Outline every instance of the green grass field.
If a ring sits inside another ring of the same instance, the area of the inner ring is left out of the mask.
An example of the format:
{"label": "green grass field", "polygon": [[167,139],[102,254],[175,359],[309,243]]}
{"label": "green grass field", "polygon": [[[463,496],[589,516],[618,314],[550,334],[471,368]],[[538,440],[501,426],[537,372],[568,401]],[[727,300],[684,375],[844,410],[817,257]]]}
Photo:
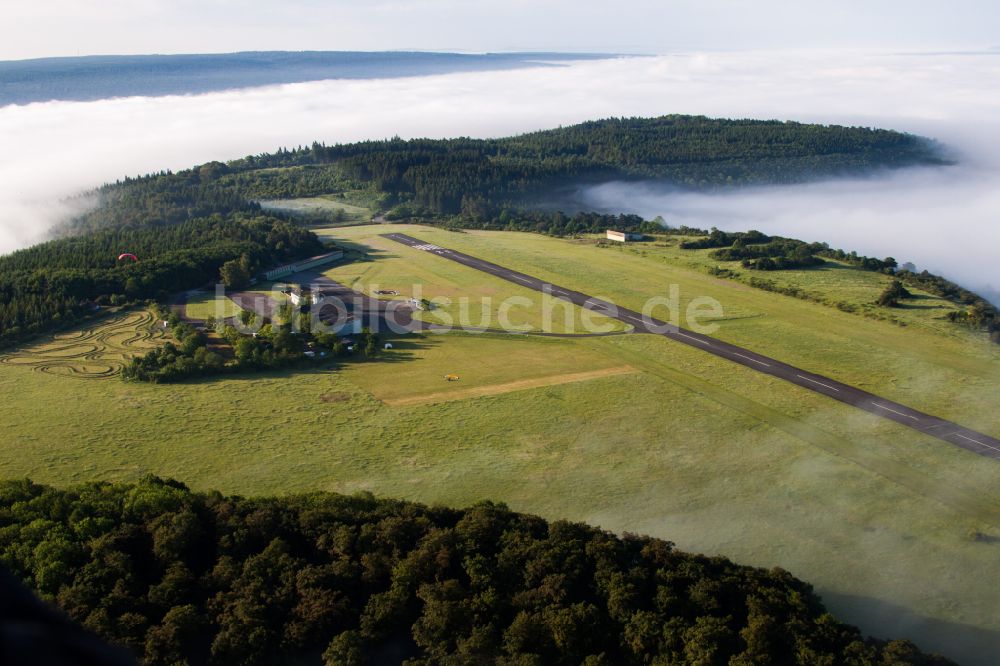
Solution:
{"label": "green grass field", "polygon": [[220,319],[238,316],[240,309],[235,303],[225,296],[220,296],[208,291],[201,291],[188,294],[186,298],[185,313],[188,318],[202,320],[212,317]]}
{"label": "green grass field", "polygon": [[308,217],[326,217],[333,218],[339,223],[348,223],[353,224],[370,221],[372,217],[372,210],[364,204],[364,200],[357,195],[346,194],[342,195],[332,194],[313,197],[263,200],[258,201],[263,209],[291,213]]}
{"label": "green grass field", "polygon": [[[903,635],[969,663],[987,663],[1000,647],[1000,590],[990,583],[1000,571],[1000,470],[996,463],[826,398],[659,337],[554,338],[424,334],[400,337],[382,361],[331,369],[243,376],[167,386],[76,381],[8,364],[0,365],[1,474],[63,485],[90,479],[133,479],[147,472],[182,479],[195,488],[254,495],[308,490],[367,491],[432,503],[463,505],[487,497],[551,518],[583,520],[617,531],[643,532],[673,540],[683,549],[729,556],[743,563],[784,567],[815,584],[835,613],[877,635]],[[709,277],[687,259],[635,248],[612,248],[516,233],[457,233],[408,227],[406,233],[634,306],[677,283],[684,303],[703,293],[718,298],[727,312],[716,335],[998,435],[998,355],[992,347],[930,326],[901,326]],[[418,263],[387,247],[373,249],[370,264],[345,264],[334,271],[373,270],[390,260],[437,285],[453,264],[424,252]],[[362,246],[387,226],[329,230],[325,236]],[[486,290],[470,274],[460,288]],[[419,402],[422,396],[452,392],[436,402]],[[556,383],[566,375],[584,380]]]}
{"label": "green grass field", "polygon": [[[380,400],[390,403],[402,402],[428,395],[442,397],[450,393],[460,396],[471,390],[494,387],[503,392],[520,382],[530,385],[532,382],[569,376],[585,371],[595,371],[622,368],[623,364],[615,364],[614,359],[595,350],[563,340],[519,337],[513,340],[494,334],[460,334],[438,335],[429,333],[421,335],[410,335],[393,341],[394,348],[386,353],[379,363],[349,365],[345,369],[345,376]],[[446,381],[445,376],[459,377],[457,381]]]}
{"label": "green grass field", "polygon": [[880,273],[861,270],[848,264],[828,259],[825,265],[805,269],[765,272],[743,269],[738,262],[723,262],[711,258],[712,250],[683,250],[678,247],[683,237],[665,237],[656,242],[633,244],[615,249],[639,256],[659,259],[703,271],[712,268],[725,268],[738,274],[737,280],[747,283],[751,277],[772,281],[778,288],[796,287],[813,299],[835,307],[845,305],[863,316],[890,321],[904,325],[929,328],[938,333],[967,340],[982,340],[982,334],[948,322],[946,318],[947,313],[961,308],[947,300],[926,292],[911,288],[915,298],[905,300],[900,308],[887,308],[878,306],[875,300],[894,278]]}

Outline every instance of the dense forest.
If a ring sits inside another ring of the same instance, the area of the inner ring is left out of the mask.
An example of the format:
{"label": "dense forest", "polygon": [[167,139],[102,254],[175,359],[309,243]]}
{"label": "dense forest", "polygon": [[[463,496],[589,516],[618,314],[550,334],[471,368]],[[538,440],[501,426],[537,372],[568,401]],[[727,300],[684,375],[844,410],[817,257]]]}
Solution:
{"label": "dense forest", "polygon": [[0,482],[0,562],[44,598],[105,639],[126,647],[151,665],[324,663],[337,666],[381,663],[483,665],[722,664],[948,664],[946,658],[924,655],[909,642],[866,639],[828,614],[810,586],[778,568],[770,571],[678,551],[668,541],[629,535],[621,537],[582,524],[549,522],[489,502],[458,510],[374,498],[320,493],[279,498],[245,498],[192,492],[178,482],[149,477],[135,484],[92,483],[63,491],[25,481]]}
{"label": "dense forest", "polygon": [[[0,258],[0,344],[13,343],[54,326],[70,324],[93,313],[96,306],[113,305],[149,299],[167,299],[178,292],[219,280],[221,267],[227,262],[243,258],[252,266],[265,266],[319,253],[324,249],[315,234],[282,220],[258,214],[232,213],[162,224],[114,226],[47,242]],[[140,260],[118,259],[122,252],[134,253]]]}

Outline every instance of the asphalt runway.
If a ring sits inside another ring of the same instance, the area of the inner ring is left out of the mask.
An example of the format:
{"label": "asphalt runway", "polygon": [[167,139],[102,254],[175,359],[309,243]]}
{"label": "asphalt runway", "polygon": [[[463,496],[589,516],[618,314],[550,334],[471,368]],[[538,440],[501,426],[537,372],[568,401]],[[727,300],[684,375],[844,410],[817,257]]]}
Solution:
{"label": "asphalt runway", "polygon": [[826,377],[789,365],[777,360],[731,344],[652,318],[603,300],[535,278],[454,250],[445,248],[399,233],[388,233],[381,236],[405,245],[428,252],[525,287],[547,294],[631,325],[637,333],[658,334],[763,373],[770,375],[900,424],[986,457],[1000,460],[1000,440]]}

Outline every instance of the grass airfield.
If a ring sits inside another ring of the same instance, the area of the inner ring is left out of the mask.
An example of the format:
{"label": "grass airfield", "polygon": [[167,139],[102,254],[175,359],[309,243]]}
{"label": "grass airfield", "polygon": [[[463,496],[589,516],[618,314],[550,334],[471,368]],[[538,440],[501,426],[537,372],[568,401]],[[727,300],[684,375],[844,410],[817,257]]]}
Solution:
{"label": "grass airfield", "polygon": [[[1000,577],[1000,543],[970,535],[1000,536],[1000,471],[994,463],[897,425],[659,337],[563,338],[427,333],[400,337],[379,363],[347,363],[339,369],[273,373],[161,386],[75,380],[6,362],[0,365],[1,474],[63,485],[94,479],[133,479],[148,472],[182,479],[193,487],[254,495],[310,490],[359,491],[457,506],[490,497],[523,511],[664,537],[689,550],[729,556],[743,563],[786,568],[816,585],[835,613],[877,635],[901,635],[967,663],[987,663],[1000,646],[1000,590],[988,583]],[[1000,354],[991,346],[942,326],[929,311],[916,312],[907,328],[713,278],[702,272],[700,255],[652,246],[612,248],[517,233],[463,233],[409,226],[406,233],[635,307],[673,282],[681,287],[682,301],[711,294],[726,308],[716,335],[997,435]],[[377,244],[380,226],[319,230],[328,238],[372,249],[369,262],[336,266],[331,276],[391,288],[409,274],[432,286],[508,294],[506,285],[478,284],[441,258]],[[379,270],[372,281],[360,270]],[[864,300],[864,283],[852,297]]]}

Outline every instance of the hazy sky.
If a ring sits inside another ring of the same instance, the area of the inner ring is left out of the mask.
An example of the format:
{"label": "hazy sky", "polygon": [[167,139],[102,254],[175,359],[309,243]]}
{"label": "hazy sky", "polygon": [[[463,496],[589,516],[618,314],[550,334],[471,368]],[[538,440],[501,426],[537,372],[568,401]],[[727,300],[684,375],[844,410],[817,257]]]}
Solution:
{"label": "hazy sky", "polygon": [[898,0],[757,0],[619,0],[615,2],[582,0],[90,0],[3,0],[0,33],[0,60],[67,55],[201,52],[226,52],[244,50],[386,50],[403,49],[479,51],[538,50],[665,53],[690,49],[713,50],[779,48],[986,49],[999,45],[1000,5],[992,0],[952,0],[948,3]]}

